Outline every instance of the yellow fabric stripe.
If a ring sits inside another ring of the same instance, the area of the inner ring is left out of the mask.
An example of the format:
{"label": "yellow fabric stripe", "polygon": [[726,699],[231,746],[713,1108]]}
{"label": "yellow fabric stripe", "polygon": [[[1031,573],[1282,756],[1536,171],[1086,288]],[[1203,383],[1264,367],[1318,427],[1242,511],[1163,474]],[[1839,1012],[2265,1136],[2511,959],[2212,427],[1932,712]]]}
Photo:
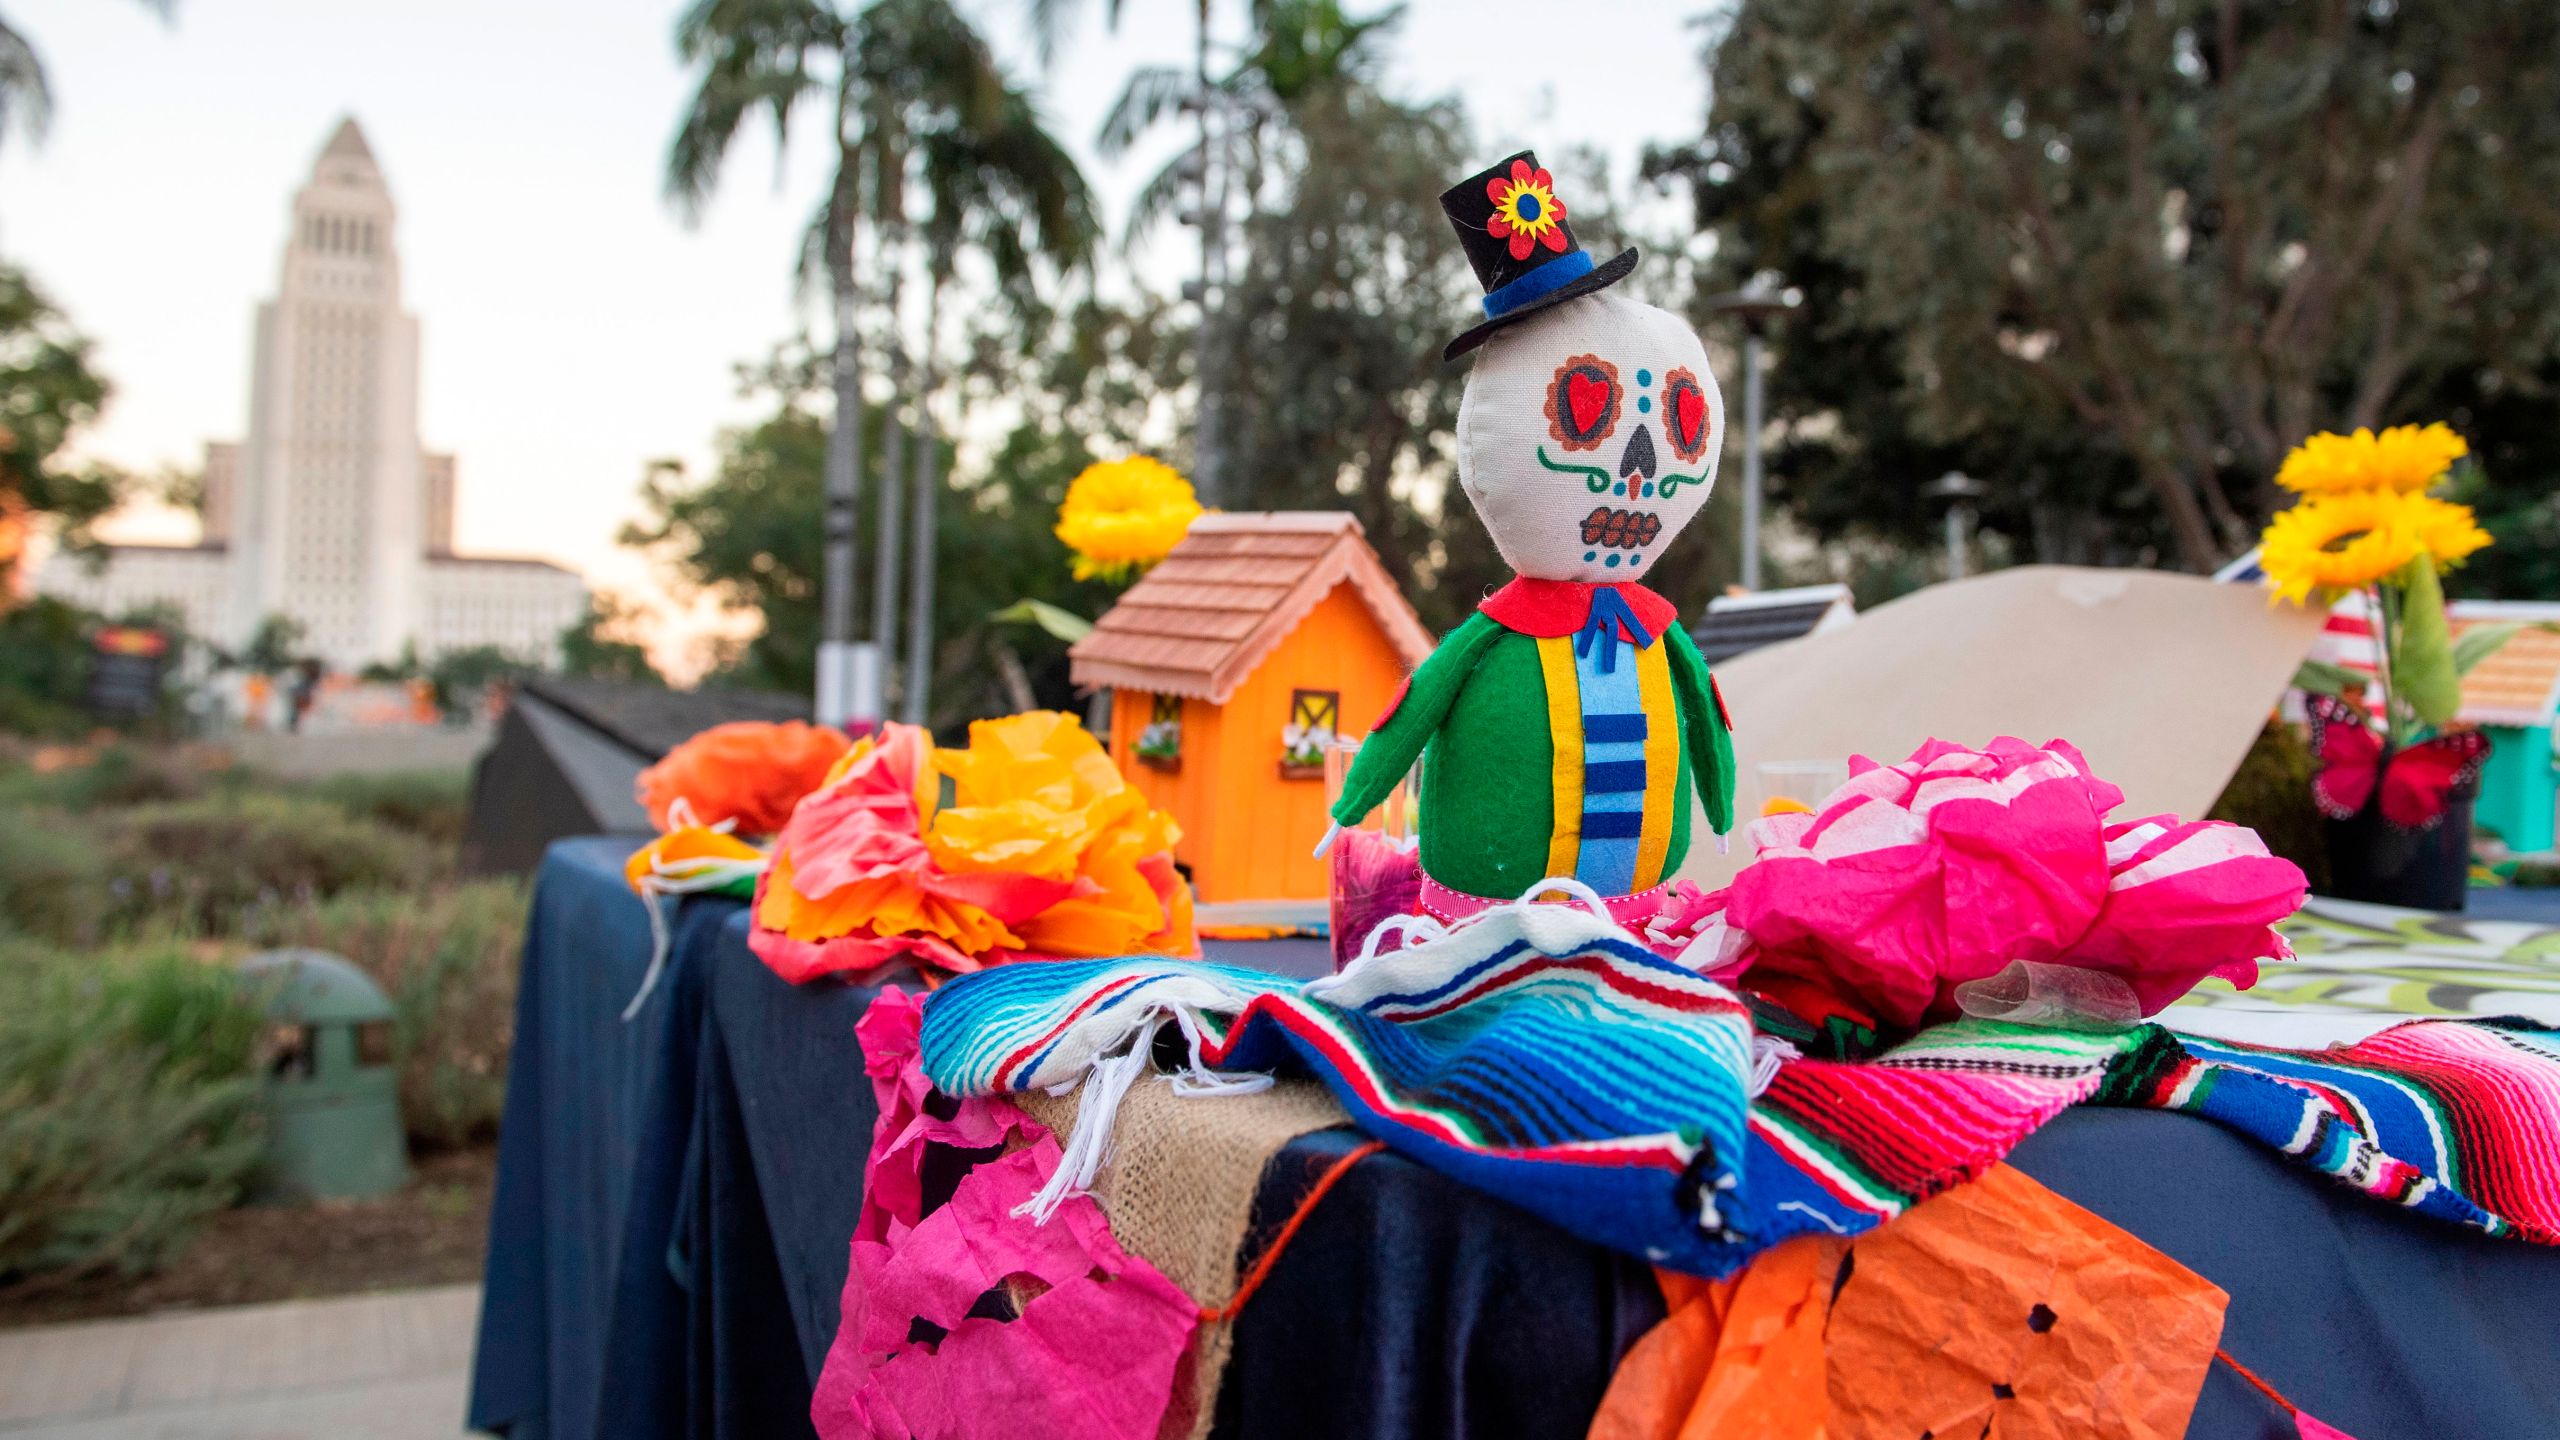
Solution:
{"label": "yellow fabric stripe", "polygon": [[1584,795],[1584,753],[1579,693],[1571,637],[1540,637],[1536,641],[1544,682],[1553,757],[1551,795],[1554,808],[1547,865],[1548,876],[1571,876],[1577,866]]}
{"label": "yellow fabric stripe", "polygon": [[1671,684],[1668,640],[1660,639],[1636,654],[1640,699],[1648,723],[1644,751],[1646,785],[1637,856],[1631,890],[1639,893],[1661,881],[1673,826],[1679,756],[1679,729],[1676,698]]}

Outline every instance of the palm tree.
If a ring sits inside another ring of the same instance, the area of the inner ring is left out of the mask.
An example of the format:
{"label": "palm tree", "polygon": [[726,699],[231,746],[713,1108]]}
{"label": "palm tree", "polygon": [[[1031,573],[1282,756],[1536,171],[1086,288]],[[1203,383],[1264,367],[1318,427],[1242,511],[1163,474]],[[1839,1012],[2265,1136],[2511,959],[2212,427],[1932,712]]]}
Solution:
{"label": "palm tree", "polygon": [[1088,269],[1100,229],[1091,194],[1070,155],[1043,127],[1026,95],[1007,89],[981,126],[936,128],[922,137],[922,177],[933,209],[924,227],[928,287],[915,462],[915,566],[903,714],[910,723],[926,724],[933,657],[933,565],[940,480],[936,472],[939,454],[931,407],[941,388],[941,298],[952,282],[964,248],[984,255],[997,288],[1020,311],[1030,308],[1039,260],[1061,273]]}
{"label": "palm tree", "polygon": [[[14,126],[23,127],[31,139],[41,142],[50,123],[53,97],[42,59],[25,33],[0,17],[0,139]],[[166,21],[173,13],[175,0],[139,0]]]}
{"label": "palm tree", "polygon": [[856,274],[856,247],[862,216],[867,150],[862,123],[864,77],[853,52],[854,26],[827,0],[697,0],[678,21],[675,45],[697,82],[666,159],[666,189],[688,220],[698,219],[717,186],[725,160],[743,128],[760,113],[771,121],[778,149],[786,140],[794,112],[810,102],[832,111],[837,159],[829,193],[819,209],[805,257],[826,275],[832,307],[835,422],[829,430],[826,462],[825,559],[816,710],[822,724],[879,717],[877,661],[864,666],[854,647],[855,531],[863,481],[860,292]]}
{"label": "palm tree", "polygon": [[1196,109],[1201,130],[1197,145],[1169,162],[1134,197],[1124,239],[1132,245],[1195,192],[1202,243],[1194,468],[1205,502],[1230,502],[1228,399],[1227,231],[1236,197],[1241,194],[1248,232],[1264,172],[1265,128],[1315,93],[1374,78],[1382,59],[1377,43],[1402,15],[1401,5],[1362,19],[1346,14],[1339,0],[1248,0],[1247,17],[1253,41],[1223,76],[1211,73],[1210,0],[1197,0],[1197,58],[1191,75],[1173,66],[1147,66],[1133,72],[1101,128],[1097,144],[1105,158],[1117,158],[1144,132],[1173,112]]}
{"label": "palm tree", "polygon": [[[1062,145],[1043,127],[1032,99],[1007,79],[983,39],[946,0],[880,0],[864,14],[863,53],[878,107],[873,126],[882,177],[875,217],[901,250],[915,231],[904,202],[911,188],[927,201],[922,258],[927,294],[922,363],[912,440],[913,550],[901,714],[909,723],[926,723],[932,667],[934,552],[940,483],[932,406],[942,387],[940,303],[966,251],[981,253],[999,293],[1020,307],[1030,303],[1040,266],[1063,273],[1086,265],[1099,227],[1084,178]],[[883,559],[877,615],[885,652],[894,604],[893,559]],[[904,346],[892,339],[892,362],[904,390]],[[892,315],[899,304],[901,261],[889,278]],[[894,509],[883,495],[884,538],[894,532]],[[892,409],[891,439],[904,432]]]}
{"label": "palm tree", "polygon": [[[668,190],[690,217],[699,214],[739,133],[755,115],[769,116],[779,144],[797,107],[816,100],[832,105],[838,153],[834,182],[804,242],[803,269],[825,274],[834,304],[836,423],[829,434],[826,592],[820,672],[820,718],[830,719],[828,648],[850,651],[854,629],[854,528],[863,478],[860,328],[864,301],[855,248],[865,230],[873,239],[886,323],[881,334],[892,398],[883,412],[882,473],[874,583],[870,684],[855,699],[865,719],[874,716],[896,646],[901,503],[908,449],[902,412],[909,375],[903,335],[903,278],[910,261],[909,187],[920,177],[933,198],[936,223],[950,213],[949,245],[986,244],[1000,283],[1027,272],[1027,253],[1079,259],[1093,227],[1091,201],[1070,158],[1040,127],[1029,99],[1009,83],[984,40],[947,0],[880,0],[849,14],[826,0],[697,0],[678,25],[678,52],[697,69],[697,88],[668,157]],[[1027,217],[1011,229],[957,218],[976,211]],[[930,545],[919,549],[915,594],[930,596]],[[919,480],[919,534],[930,534],[932,485]],[[928,476],[936,463],[930,438],[918,438],[914,464]],[[1032,0],[1035,20],[1053,24],[1057,0]],[[930,635],[930,606],[922,603],[910,634]],[[953,273],[948,257],[931,277],[937,290]],[[929,670],[929,656],[909,659],[910,675]],[[939,382],[929,354],[926,397]],[[920,699],[909,697],[905,711],[920,714]]]}

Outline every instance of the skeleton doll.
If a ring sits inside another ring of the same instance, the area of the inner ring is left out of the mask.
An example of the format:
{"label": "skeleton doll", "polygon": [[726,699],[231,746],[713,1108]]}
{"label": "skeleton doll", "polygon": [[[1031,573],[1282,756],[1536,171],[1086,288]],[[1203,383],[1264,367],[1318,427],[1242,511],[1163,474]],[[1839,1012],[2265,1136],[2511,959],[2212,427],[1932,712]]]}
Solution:
{"label": "skeleton doll", "polygon": [[1693,793],[1718,833],[1730,829],[1734,774],[1728,722],[1707,667],[1667,601],[1640,583],[1713,488],[1724,410],[1700,340],[1680,318],[1605,289],[1635,268],[1632,248],[1599,266],[1574,242],[1549,173],[1526,151],[1446,192],[1441,200],[1485,289],[1486,320],[1448,345],[1445,358],[1482,349],[1465,387],[1457,429],[1459,481],[1517,578],[1482,603],[1417,669],[1360,750],[1332,820],[1356,825],[1424,755],[1420,850],[1424,909],[1449,920],[1559,875],[1589,884],[1622,923],[1640,926],[1657,911],[1690,844]]}

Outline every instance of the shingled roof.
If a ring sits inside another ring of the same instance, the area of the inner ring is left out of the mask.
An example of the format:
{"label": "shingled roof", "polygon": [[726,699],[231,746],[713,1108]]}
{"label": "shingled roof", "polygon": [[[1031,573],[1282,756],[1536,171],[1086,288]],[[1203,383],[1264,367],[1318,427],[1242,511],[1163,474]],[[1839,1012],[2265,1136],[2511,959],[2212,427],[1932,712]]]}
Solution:
{"label": "shingled roof", "polygon": [[2457,636],[2476,626],[2519,622],[2526,626],[2463,678],[2461,719],[2478,724],[2517,726],[2548,725],[2560,708],[2560,634],[2538,627],[2560,621],[2560,604],[2468,601],[2451,605],[2452,628]]}
{"label": "shingled roof", "polygon": [[1344,512],[1209,513],[1196,520],[1183,540],[1100,619],[1093,633],[1070,648],[1072,681],[1082,687],[1117,687],[1224,703],[1251,672],[1338,585],[1349,583],[1409,667],[1431,652],[1433,640],[1367,543],[1356,517]]}

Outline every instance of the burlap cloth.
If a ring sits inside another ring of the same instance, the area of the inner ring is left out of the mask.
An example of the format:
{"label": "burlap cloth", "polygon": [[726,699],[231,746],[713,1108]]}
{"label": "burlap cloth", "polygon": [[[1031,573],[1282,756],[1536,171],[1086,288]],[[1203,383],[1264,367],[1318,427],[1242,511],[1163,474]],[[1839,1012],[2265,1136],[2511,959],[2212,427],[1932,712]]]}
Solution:
{"label": "burlap cloth", "polygon": [[[1240,1276],[1240,1255],[1263,1170],[1274,1155],[1299,1135],[1349,1123],[1345,1113],[1317,1082],[1285,1080],[1266,1091],[1245,1095],[1180,1097],[1162,1075],[1149,1075],[1132,1087],[1119,1108],[1107,1160],[1098,1172],[1093,1193],[1122,1248],[1145,1259],[1204,1307],[1222,1306],[1233,1294]],[[1230,1322],[1202,1322],[1178,1370],[1159,1440],[1207,1436],[1232,1339]],[[1011,1097],[1064,1143],[1073,1129],[1085,1088],[1061,1098],[1035,1092]]]}

